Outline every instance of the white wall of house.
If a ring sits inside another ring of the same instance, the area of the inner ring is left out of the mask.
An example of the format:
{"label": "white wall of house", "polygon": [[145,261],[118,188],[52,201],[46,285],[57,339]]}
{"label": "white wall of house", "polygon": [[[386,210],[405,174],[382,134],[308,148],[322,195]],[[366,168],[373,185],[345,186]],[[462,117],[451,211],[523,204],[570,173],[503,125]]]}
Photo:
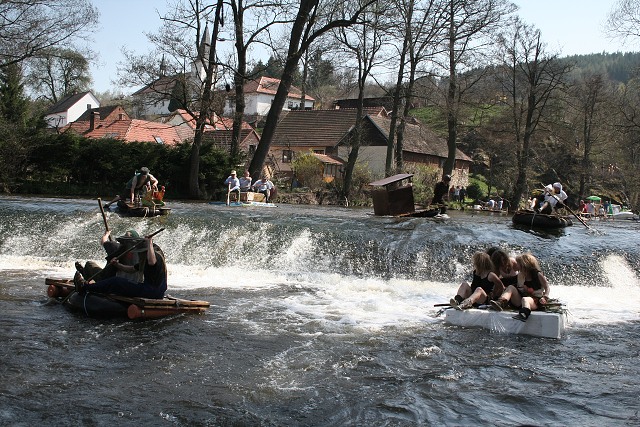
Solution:
{"label": "white wall of house", "polygon": [[100,103],[94,95],[88,92],[66,111],[52,114],[45,116],[45,120],[48,124],[49,127],[61,127],[67,124],[75,121],[88,109],[96,108],[100,107]]}
{"label": "white wall of house", "polygon": [[[386,152],[387,150],[386,146],[361,146],[358,152],[358,158],[357,163],[369,165],[368,166],[374,180],[385,176],[386,160]],[[349,152],[348,147],[340,146],[338,149],[338,156],[343,159],[348,159]]]}
{"label": "white wall of house", "polygon": [[[253,93],[245,95],[245,114],[250,115],[256,114],[266,116],[270,110],[273,100],[276,97],[274,95],[258,93]],[[292,97],[288,97],[283,108],[286,111],[299,107],[300,103],[300,98]],[[229,100],[225,101],[224,114],[228,116],[234,113],[235,109],[235,104]],[[312,108],[314,104],[313,101],[305,100],[305,108]]]}
{"label": "white wall of house", "polygon": [[139,105],[139,110],[138,114],[141,116],[147,116],[158,115],[165,116],[170,114],[169,107],[170,99],[166,98],[162,98],[159,94],[151,93],[149,94],[144,94],[135,96],[139,99],[135,103]]}

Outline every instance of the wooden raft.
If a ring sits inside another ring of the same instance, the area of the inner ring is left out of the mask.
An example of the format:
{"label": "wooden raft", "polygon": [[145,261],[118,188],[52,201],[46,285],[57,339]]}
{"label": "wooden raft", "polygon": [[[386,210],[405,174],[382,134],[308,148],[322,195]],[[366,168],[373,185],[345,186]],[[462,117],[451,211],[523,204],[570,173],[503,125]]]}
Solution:
{"label": "wooden raft", "polygon": [[[127,297],[113,294],[103,295],[106,298],[128,304],[127,315],[130,319],[143,319],[158,318],[179,313],[201,313],[205,311],[210,307],[210,303],[205,301],[181,299],[167,295],[162,299],[157,299],[137,297]],[[75,290],[75,286],[72,279],[64,279],[46,278],[44,283],[48,286],[47,293],[50,298],[64,298]]]}

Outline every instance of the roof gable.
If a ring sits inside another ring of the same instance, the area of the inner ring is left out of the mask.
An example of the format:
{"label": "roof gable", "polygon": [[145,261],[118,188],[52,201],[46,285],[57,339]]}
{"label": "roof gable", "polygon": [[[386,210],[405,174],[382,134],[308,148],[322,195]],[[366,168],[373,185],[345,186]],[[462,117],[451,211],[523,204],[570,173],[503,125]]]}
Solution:
{"label": "roof gable", "polygon": [[300,110],[284,112],[276,130],[273,140],[275,145],[286,146],[311,147],[321,146],[334,147],[347,137],[354,127],[356,118],[356,110],[348,109],[338,110]]}
{"label": "roof gable", "polygon": [[68,96],[51,106],[44,115],[49,115],[59,113],[66,112],[83,98],[88,95],[97,103],[97,100],[90,91],[80,93]]}

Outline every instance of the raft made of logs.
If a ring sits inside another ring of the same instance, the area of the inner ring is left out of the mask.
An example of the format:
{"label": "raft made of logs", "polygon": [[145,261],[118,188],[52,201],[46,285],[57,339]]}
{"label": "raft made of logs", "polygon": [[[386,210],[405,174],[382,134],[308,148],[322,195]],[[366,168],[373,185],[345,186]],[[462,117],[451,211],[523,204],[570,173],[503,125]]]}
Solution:
{"label": "raft made of logs", "polygon": [[166,296],[162,299],[157,299],[134,297],[126,297],[112,294],[108,295],[88,292],[83,294],[75,293],[73,281],[69,279],[46,278],[44,283],[48,286],[47,291],[48,296],[64,303],[65,307],[73,311],[80,311],[90,317],[127,317],[131,319],[153,319],[183,313],[203,313],[210,307],[210,303],[206,301],[189,300]]}

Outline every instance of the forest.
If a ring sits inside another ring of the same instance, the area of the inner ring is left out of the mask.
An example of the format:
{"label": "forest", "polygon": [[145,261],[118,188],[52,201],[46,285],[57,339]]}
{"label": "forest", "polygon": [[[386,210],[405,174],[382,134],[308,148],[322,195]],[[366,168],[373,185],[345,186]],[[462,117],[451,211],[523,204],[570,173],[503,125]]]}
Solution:
{"label": "forest", "polygon": [[[416,118],[435,129],[446,139],[449,153],[442,172],[452,173],[456,147],[474,158],[473,174],[481,175],[515,207],[542,184],[561,180],[574,202],[594,193],[638,208],[640,79],[637,53],[601,53],[568,57],[549,49],[540,30],[520,20],[515,6],[507,0],[360,0],[346,4],[318,0],[284,1],[224,1],[174,0],[166,16],[161,16],[158,32],[147,36],[155,49],[140,55],[129,51],[120,71],[119,83],[133,88],[151,84],[161,75],[170,75],[180,84],[169,92],[174,106],[191,112],[197,120],[195,138],[179,148],[179,155],[159,155],[156,147],[125,148],[109,153],[118,141],[85,142],[47,132],[41,119],[46,107],[70,94],[91,88],[87,65],[94,53],[81,42],[100,16],[88,0],[26,1],[14,5],[0,4],[0,182],[5,193],[43,191],[41,172],[70,192],[97,185],[116,189],[122,181],[116,169],[132,151],[144,151],[151,162],[162,157],[162,170],[171,171],[177,197],[211,198],[207,185],[224,175],[226,169],[243,159],[238,144],[245,103],[235,102],[234,137],[229,153],[219,153],[204,144],[202,134],[207,118],[220,110],[219,94],[226,91],[242,101],[244,84],[260,75],[269,75],[281,81],[261,132],[261,140],[248,164],[253,176],[262,170],[288,91],[293,84],[316,99],[318,108],[330,108],[334,99],[353,98],[360,100],[343,179],[333,190],[346,198],[351,196],[360,146],[366,144],[358,131],[364,112],[363,99],[372,95],[392,98],[392,129],[389,141],[386,175],[406,170],[402,154],[404,124]],[[633,18],[640,8],[639,1],[619,0],[608,18],[608,31],[621,37],[638,37]],[[206,71],[196,79],[185,70],[186,62],[199,59]],[[266,64],[251,55],[256,49],[267,50],[270,59]],[[100,101],[127,104],[126,97],[104,95]],[[94,147],[92,152],[79,155],[87,147]],[[170,157],[175,165],[165,164]]]}

